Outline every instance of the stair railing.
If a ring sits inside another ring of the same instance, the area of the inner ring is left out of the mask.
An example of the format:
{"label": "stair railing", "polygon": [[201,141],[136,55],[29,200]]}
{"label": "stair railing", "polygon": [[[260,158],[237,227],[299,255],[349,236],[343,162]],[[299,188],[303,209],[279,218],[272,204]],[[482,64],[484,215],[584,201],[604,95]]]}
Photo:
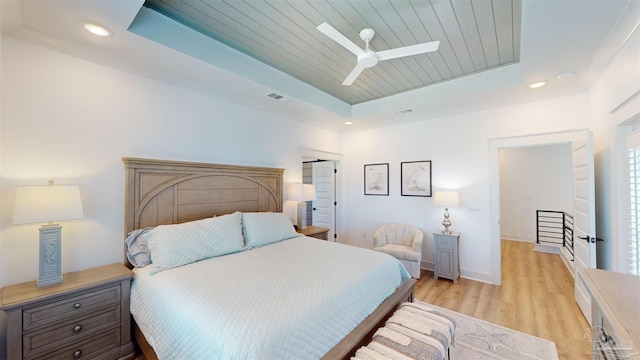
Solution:
{"label": "stair railing", "polygon": [[562,211],[536,210],[537,229],[536,244],[551,244],[560,245],[570,253],[572,262],[574,259],[573,233],[574,225],[574,220],[572,215]]}

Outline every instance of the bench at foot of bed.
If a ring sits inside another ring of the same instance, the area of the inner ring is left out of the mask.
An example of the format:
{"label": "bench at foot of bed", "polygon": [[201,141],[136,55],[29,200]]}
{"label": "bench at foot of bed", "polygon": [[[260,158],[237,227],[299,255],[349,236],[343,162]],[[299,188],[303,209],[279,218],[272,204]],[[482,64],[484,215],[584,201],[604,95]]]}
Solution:
{"label": "bench at foot of bed", "polygon": [[452,343],[457,322],[424,303],[412,303],[406,302],[401,305],[386,322],[384,327],[379,328],[374,334],[370,343],[358,349],[352,359],[367,360],[385,357],[393,359],[426,359],[441,360],[449,357],[449,348]]}

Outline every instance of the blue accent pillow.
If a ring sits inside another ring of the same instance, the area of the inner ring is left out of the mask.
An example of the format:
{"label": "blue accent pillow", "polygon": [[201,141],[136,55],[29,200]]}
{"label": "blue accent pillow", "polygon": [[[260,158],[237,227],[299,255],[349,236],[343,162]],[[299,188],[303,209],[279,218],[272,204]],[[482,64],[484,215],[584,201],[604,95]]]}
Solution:
{"label": "blue accent pillow", "polygon": [[179,224],[157,226],[142,236],[146,238],[154,267],[159,271],[184,265],[198,261],[243,250],[244,245],[242,233],[242,215],[239,211],[231,214]]}
{"label": "blue accent pillow", "polygon": [[257,247],[284,240],[300,236],[295,230],[289,218],[284,213],[264,212],[252,212],[248,213],[243,213],[242,225],[243,229],[245,243],[245,247],[250,248]]}

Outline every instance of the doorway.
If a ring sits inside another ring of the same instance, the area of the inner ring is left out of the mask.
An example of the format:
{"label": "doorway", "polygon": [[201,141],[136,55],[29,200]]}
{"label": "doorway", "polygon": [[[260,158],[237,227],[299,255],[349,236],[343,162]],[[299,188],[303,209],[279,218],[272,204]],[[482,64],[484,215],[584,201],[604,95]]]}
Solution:
{"label": "doorway", "polygon": [[307,226],[314,226],[328,228],[331,238],[335,232],[335,206],[336,202],[335,193],[335,182],[336,174],[335,161],[318,159],[313,161],[306,161],[302,163],[303,173],[303,184],[314,184],[316,192],[316,199],[312,201],[307,202]]}
{"label": "doorway", "polygon": [[568,269],[573,273],[573,247],[571,242],[564,243],[568,223],[562,220],[573,216],[572,152],[570,143],[554,144],[503,148],[499,149],[500,185],[500,201],[501,217],[500,222],[501,240],[511,240],[536,244],[531,249],[560,255]]}
{"label": "doorway", "polygon": [[570,143],[503,148],[499,149],[500,183],[501,233],[501,238],[532,243],[536,242],[536,226],[534,214],[538,210],[559,211],[571,213],[573,195],[571,165],[572,164]]}
{"label": "doorway", "polygon": [[[518,137],[495,139],[489,141],[490,149],[490,181],[491,191],[490,195],[491,223],[491,236],[490,240],[491,256],[491,281],[493,284],[500,285],[502,281],[501,264],[501,219],[500,196],[500,162],[499,157],[500,149],[547,145],[554,144],[572,144],[578,139],[582,139],[591,135],[585,130],[579,131],[571,131]],[[595,236],[595,222],[594,217],[595,207],[592,196],[588,199],[584,212],[585,216],[581,216],[584,220],[576,231],[576,236],[583,236],[593,234],[589,236]],[[593,190],[593,180],[591,183],[587,183],[580,188],[586,187],[588,191]],[[591,257],[590,251],[585,257]],[[574,194],[574,199],[579,194]],[[592,153],[590,159],[593,160]],[[593,171],[592,165],[590,170]],[[582,226],[582,223],[587,225]]]}
{"label": "doorway", "polygon": [[340,216],[341,200],[340,186],[341,182],[341,165],[342,155],[323,151],[305,148],[300,148],[300,160],[303,183],[312,184],[316,185],[316,200],[307,203],[307,225],[323,227],[329,229],[328,236],[329,241],[338,241],[339,231],[341,220]]}

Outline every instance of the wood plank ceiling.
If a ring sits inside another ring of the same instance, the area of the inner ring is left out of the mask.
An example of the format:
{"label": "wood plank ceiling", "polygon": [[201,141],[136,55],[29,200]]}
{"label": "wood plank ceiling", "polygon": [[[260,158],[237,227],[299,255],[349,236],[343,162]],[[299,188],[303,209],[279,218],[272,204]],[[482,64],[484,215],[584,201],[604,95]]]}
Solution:
{"label": "wood plank ceiling", "polygon": [[[356,104],[385,97],[518,62],[520,54],[521,0],[334,0],[330,1],[318,0],[146,0],[146,6],[206,35],[350,104]],[[351,86],[340,85],[356,64],[356,56],[317,30],[316,26],[326,21],[360,47],[365,46],[358,33],[365,28],[373,28],[376,34],[369,46],[377,51],[437,40],[441,41],[439,51],[380,62],[376,66],[365,70]]]}

